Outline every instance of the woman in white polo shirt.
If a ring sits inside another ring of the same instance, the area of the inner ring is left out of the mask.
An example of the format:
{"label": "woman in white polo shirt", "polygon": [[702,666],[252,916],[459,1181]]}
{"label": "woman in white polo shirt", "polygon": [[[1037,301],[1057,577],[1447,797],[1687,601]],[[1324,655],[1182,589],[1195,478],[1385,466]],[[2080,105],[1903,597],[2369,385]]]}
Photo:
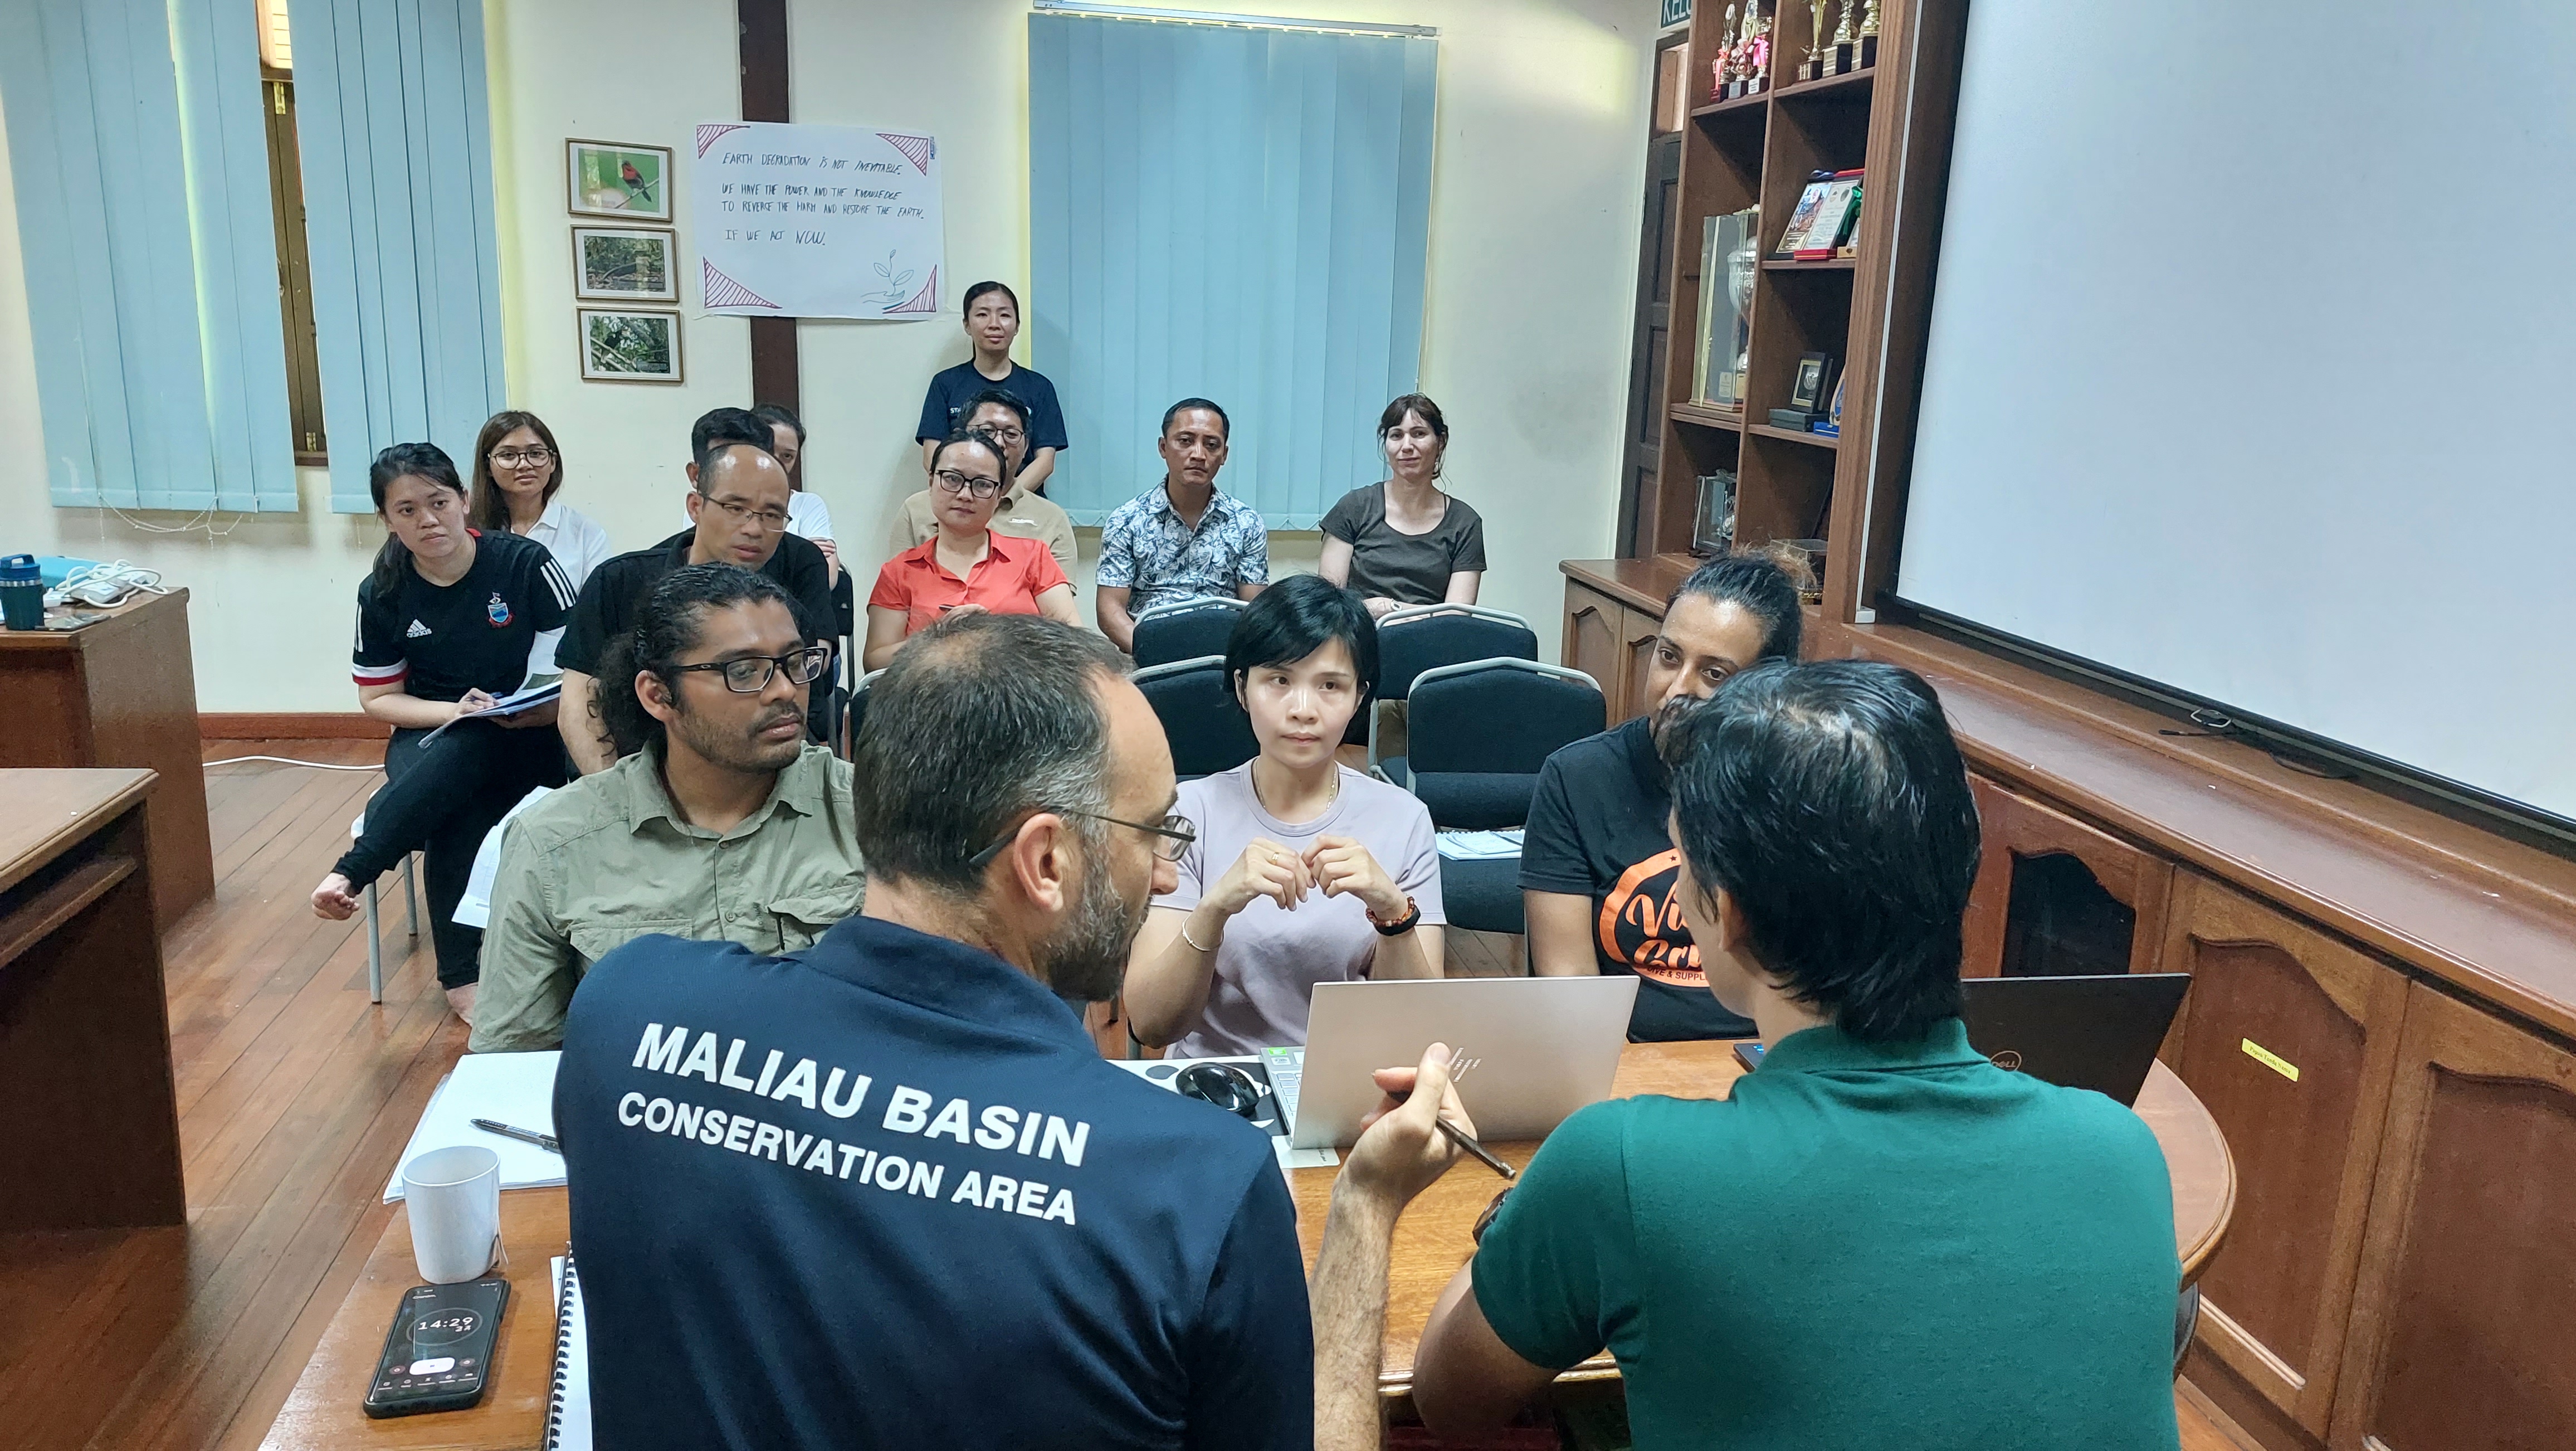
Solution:
{"label": "woman in white polo shirt", "polygon": [[[576,596],[592,570],[614,551],[604,528],[557,497],[564,482],[564,457],[550,429],[538,415],[522,410],[503,410],[486,421],[477,438],[472,464],[468,512],[471,526],[488,534],[513,533],[543,545],[568,579]],[[554,673],[553,652],[561,631],[542,634],[529,658],[531,674]]]}

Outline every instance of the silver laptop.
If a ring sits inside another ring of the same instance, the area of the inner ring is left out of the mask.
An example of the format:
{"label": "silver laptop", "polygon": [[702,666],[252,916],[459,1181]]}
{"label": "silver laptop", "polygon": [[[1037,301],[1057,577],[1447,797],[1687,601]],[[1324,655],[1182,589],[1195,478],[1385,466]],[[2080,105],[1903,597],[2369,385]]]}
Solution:
{"label": "silver laptop", "polygon": [[1468,1063],[1458,1087],[1481,1140],[1499,1142],[1540,1139],[1578,1108],[1610,1096],[1638,984],[1633,975],[1444,979],[1319,984],[1314,988],[1291,1140],[1294,1148],[1343,1147],[1357,1139],[1361,1120],[1382,1097],[1371,1076],[1376,1068],[1417,1064],[1429,1043],[1445,1042]]}

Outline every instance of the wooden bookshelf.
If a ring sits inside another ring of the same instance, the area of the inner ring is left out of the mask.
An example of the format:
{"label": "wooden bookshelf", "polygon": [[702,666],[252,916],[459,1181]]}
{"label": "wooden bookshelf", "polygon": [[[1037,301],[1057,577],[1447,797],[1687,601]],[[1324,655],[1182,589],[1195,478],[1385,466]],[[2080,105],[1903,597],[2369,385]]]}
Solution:
{"label": "wooden bookshelf", "polygon": [[[1737,543],[1832,536],[1829,521],[1844,473],[1865,467],[1865,450],[1842,450],[1839,439],[1772,427],[1769,410],[1786,406],[1800,356],[1822,350],[1848,372],[1854,347],[1870,347],[1873,331],[1851,324],[1859,281],[1873,266],[1865,244],[1855,256],[1805,262],[1769,256],[1811,172],[1865,167],[1877,177],[1872,125],[1877,73],[1890,58],[1883,35],[1880,65],[1807,82],[1791,79],[1806,50],[1812,13],[1804,0],[1789,0],[1773,14],[1774,84],[1754,95],[1725,99],[1715,94],[1709,59],[1724,49],[1725,7],[1702,2],[1695,13],[1684,71],[1690,91],[1676,202],[1671,208],[1671,327],[1662,375],[1664,436],[1651,492],[1640,478],[1633,535],[1622,541],[1622,556],[1635,559],[1688,558],[1701,475],[1730,468],[1737,474]],[[1756,205],[1762,209],[1757,241],[1764,252],[1752,289],[1746,394],[1742,408],[1724,409],[1694,401],[1701,288],[1726,282],[1701,276],[1705,219]],[[1888,28],[1907,0],[1893,0],[1881,23]],[[1876,196],[1865,193],[1864,226]],[[1845,429],[1855,412],[1847,395]]]}

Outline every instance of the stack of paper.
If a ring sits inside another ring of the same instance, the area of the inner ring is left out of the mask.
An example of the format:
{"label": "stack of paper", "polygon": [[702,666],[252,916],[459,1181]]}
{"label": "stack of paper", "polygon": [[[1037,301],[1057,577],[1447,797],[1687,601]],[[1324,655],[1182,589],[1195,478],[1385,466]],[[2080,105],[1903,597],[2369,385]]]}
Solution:
{"label": "stack of paper", "polygon": [[549,1135],[554,1133],[551,1109],[559,1051],[468,1054],[434,1093],[384,1190],[384,1203],[402,1200],[401,1166],[431,1150],[462,1145],[490,1147],[500,1158],[502,1189],[556,1186],[566,1183],[564,1160],[559,1154],[521,1141],[475,1128],[469,1120],[479,1117]]}

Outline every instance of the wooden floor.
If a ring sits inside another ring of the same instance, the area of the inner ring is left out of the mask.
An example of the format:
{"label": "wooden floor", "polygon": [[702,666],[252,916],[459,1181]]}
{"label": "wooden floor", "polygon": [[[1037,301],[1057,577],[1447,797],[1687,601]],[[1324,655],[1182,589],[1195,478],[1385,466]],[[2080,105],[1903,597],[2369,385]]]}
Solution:
{"label": "wooden floor", "polygon": [[[164,940],[189,1211],[184,1229],[0,1236],[0,1447],[66,1451],[71,1448],[256,1448],[389,1218],[378,1195],[432,1088],[463,1050],[466,1036],[437,989],[426,942],[406,939],[397,876],[380,882],[387,979],[384,1004],[367,1002],[363,922],[321,923],[306,908],[307,893],[346,843],[348,825],[381,779],[373,774],[241,765],[207,774],[218,890]],[[207,759],[265,753],[346,764],[376,760],[380,744],[336,741],[209,742]],[[1517,938],[1450,933],[1452,970],[1485,975],[1519,972]],[[2237,1444],[2184,1399],[2183,1451],[2236,1451]]]}

